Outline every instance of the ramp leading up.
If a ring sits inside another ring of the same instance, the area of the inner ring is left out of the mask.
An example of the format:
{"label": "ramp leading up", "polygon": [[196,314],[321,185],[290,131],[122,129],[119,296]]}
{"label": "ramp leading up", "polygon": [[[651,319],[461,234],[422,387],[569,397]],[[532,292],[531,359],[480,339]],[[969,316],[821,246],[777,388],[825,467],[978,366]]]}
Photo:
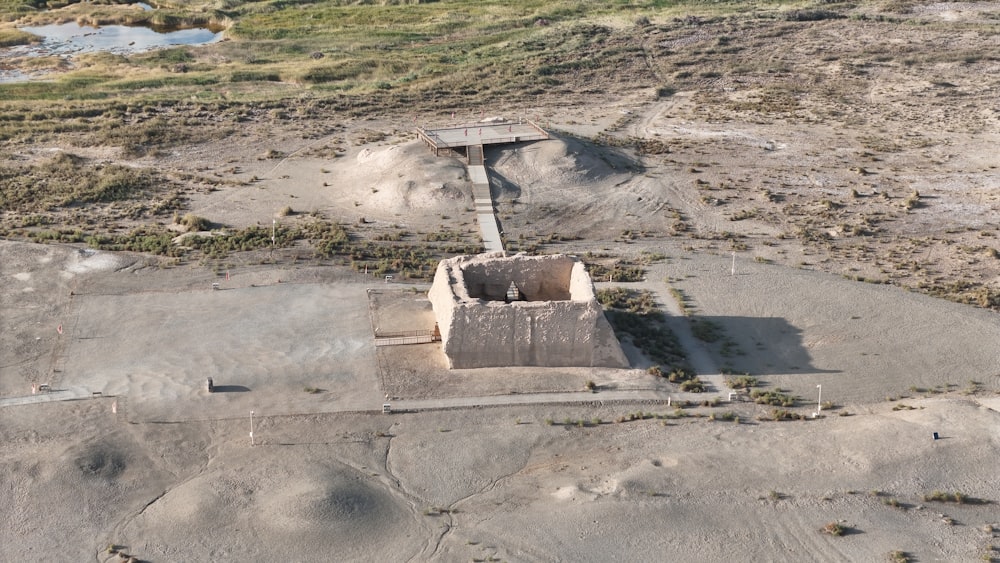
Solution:
{"label": "ramp leading up", "polygon": [[469,164],[468,168],[473,190],[473,195],[476,213],[484,246],[487,252],[503,251],[504,248],[495,215],[486,168],[483,164],[475,165]]}
{"label": "ramp leading up", "polygon": [[484,157],[484,145],[523,142],[550,139],[549,134],[543,129],[530,120],[507,121],[503,120],[492,120],[484,122],[430,129],[418,128],[417,132],[420,139],[432,149],[436,156],[440,156],[443,149],[447,154],[456,149],[463,149],[467,160],[469,177],[473,187],[475,210],[485,250],[489,252],[505,250],[495,214]]}

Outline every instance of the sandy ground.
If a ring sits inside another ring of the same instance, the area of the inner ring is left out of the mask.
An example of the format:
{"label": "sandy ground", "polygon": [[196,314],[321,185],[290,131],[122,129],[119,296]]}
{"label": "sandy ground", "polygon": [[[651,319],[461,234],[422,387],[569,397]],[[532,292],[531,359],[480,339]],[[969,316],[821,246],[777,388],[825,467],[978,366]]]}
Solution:
{"label": "sandy ground", "polygon": [[[999,328],[992,313],[884,286],[861,283],[819,272],[743,261],[730,276],[730,257],[696,253],[667,259],[651,268],[646,283],[663,300],[670,286],[683,290],[693,312],[721,325],[743,353],[727,357],[706,343],[702,352],[719,366],[729,363],[803,397],[805,415],[817,384],[836,406],[820,419],[791,422],[760,421],[772,408],[745,402],[685,411],[690,417],[626,421],[637,410],[659,416],[676,414],[664,401],[602,404],[601,393],[585,393],[580,383],[590,377],[608,389],[651,389],[664,384],[640,370],[425,370],[440,359],[435,345],[374,349],[369,288],[398,299],[383,301],[382,313],[417,325],[426,318],[418,291],[375,283],[320,278],[314,268],[250,267],[225,277],[200,275],[198,267],[150,268],[139,256],[81,252],[68,247],[1,244],[8,309],[3,329],[15,346],[4,349],[3,400],[26,394],[31,374],[49,372],[56,388],[102,391],[102,397],[0,408],[3,483],[3,559],[109,560],[108,543],[147,561],[316,559],[365,560],[661,560],[683,552],[685,560],[880,560],[899,549],[925,560],[975,560],[993,545],[1000,491],[995,476],[1000,379],[995,349]],[[390,391],[415,398],[472,396],[539,391],[577,391],[587,403],[452,409],[377,415],[384,391],[378,365],[393,357],[410,359],[390,370]],[[961,493],[977,500],[962,505],[925,502],[922,496],[935,490]],[[835,521],[851,529],[844,537],[827,536],[818,529]],[[204,394],[203,379],[210,374],[223,393]],[[249,410],[255,410],[255,447],[249,446]],[[705,418],[735,413],[740,423]]]}

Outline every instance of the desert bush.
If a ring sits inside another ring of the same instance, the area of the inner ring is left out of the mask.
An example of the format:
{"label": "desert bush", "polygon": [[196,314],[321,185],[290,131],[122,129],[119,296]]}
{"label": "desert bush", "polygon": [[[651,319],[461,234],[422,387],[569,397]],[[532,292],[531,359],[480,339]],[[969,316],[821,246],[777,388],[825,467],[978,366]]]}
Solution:
{"label": "desert bush", "polygon": [[972,497],[960,492],[945,492],[937,490],[923,495],[923,500],[927,502],[949,502],[959,504],[981,505],[988,504],[992,504],[992,501]]}
{"label": "desert bush", "polygon": [[646,272],[644,268],[637,266],[633,266],[620,260],[610,265],[589,262],[585,264],[590,275],[596,281],[635,282],[643,280]]}
{"label": "desert bush", "polygon": [[901,503],[895,498],[890,498],[883,499],[883,504],[895,508],[905,509],[905,506]]}
{"label": "desert bush", "polygon": [[205,218],[189,213],[175,220],[177,223],[184,226],[188,232],[205,231],[210,229],[210,222]]}
{"label": "desert bush", "polygon": [[732,378],[726,378],[726,385],[733,389],[750,389],[759,385],[759,380],[755,377],[746,374]]}
{"label": "desert bush", "polygon": [[922,206],[921,198],[919,192],[914,191],[904,199],[903,203],[903,207],[908,210],[911,210]]}
{"label": "desert bush", "polygon": [[821,528],[821,532],[829,535],[837,537],[842,536],[847,532],[847,528],[843,526],[837,522],[829,522]]}
{"label": "desert bush", "polygon": [[778,390],[765,391],[761,390],[753,390],[750,395],[754,402],[760,404],[765,404],[774,406],[793,407],[796,403],[796,398],[789,395]]}
{"label": "desert bush", "polygon": [[175,257],[180,256],[184,253],[183,249],[172,243],[173,233],[153,228],[140,228],[123,235],[91,235],[86,238],[86,242],[90,247],[105,250],[143,252],[151,254]]}
{"label": "desert bush", "polygon": [[157,185],[170,186],[152,170],[117,165],[101,166],[92,164],[85,159],[69,153],[61,152],[48,160],[36,165],[0,166],[0,183],[5,187],[0,192],[0,209],[12,211],[45,211],[58,207],[91,203],[104,203],[134,199],[153,191]]}
{"label": "desert bush", "polygon": [[800,22],[815,21],[819,21],[831,19],[841,19],[847,16],[834,11],[819,9],[797,9],[783,12],[782,17],[785,21]]}
{"label": "desert bush", "polygon": [[693,379],[689,379],[682,382],[680,386],[680,390],[687,392],[700,393],[705,391],[704,383],[698,378],[694,377]]}
{"label": "desert bush", "polygon": [[629,290],[621,288],[610,288],[597,291],[597,297],[606,310],[606,315],[613,328],[620,338],[628,337],[634,345],[653,361],[673,369],[686,369],[685,355],[676,336],[663,323],[664,315],[657,307],[651,292]]}
{"label": "desert bush", "polygon": [[786,409],[773,409],[768,415],[761,415],[760,419],[763,420],[777,421],[794,420],[805,420],[806,416],[792,412]]}

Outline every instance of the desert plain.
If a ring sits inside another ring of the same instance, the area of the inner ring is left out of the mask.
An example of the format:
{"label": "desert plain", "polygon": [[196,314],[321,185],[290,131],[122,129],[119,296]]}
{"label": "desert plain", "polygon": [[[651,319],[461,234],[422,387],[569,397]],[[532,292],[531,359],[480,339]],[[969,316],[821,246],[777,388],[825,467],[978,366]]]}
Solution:
{"label": "desert plain", "polygon": [[[689,3],[544,10],[527,1],[517,16],[475,41],[455,26],[439,37],[405,44],[410,50],[454,48],[452,83],[431,72],[395,82],[389,69],[318,83],[313,72],[355,55],[314,42],[290,52],[313,70],[260,81],[261,95],[226,65],[267,65],[282,48],[240,29],[256,12],[233,13],[231,40],[169,55],[132,55],[108,62],[88,55],[51,63],[55,90],[103,64],[95,95],[48,99],[33,86],[5,84],[0,213],[0,559],[78,561],[986,561],[1000,559],[1000,301],[997,57],[1000,4],[989,2],[824,4]],[[461,154],[435,156],[417,139],[413,128],[465,124],[496,117],[535,120],[552,139],[485,149],[496,216],[510,252],[574,254],[590,264],[596,288],[644,294],[663,316],[650,322],[674,336],[676,366],[662,365],[630,331],[618,331],[629,369],[519,367],[447,370],[439,343],[376,347],[377,332],[428,329],[434,320],[425,296],[436,259],[481,248],[471,189]],[[353,7],[387,17],[464,20],[465,2]],[[494,49],[540,52],[520,74],[482,62]],[[655,373],[683,365],[705,384],[697,394]],[[787,404],[761,404],[733,384],[741,375]],[[158,73],[140,88],[127,73]]]}

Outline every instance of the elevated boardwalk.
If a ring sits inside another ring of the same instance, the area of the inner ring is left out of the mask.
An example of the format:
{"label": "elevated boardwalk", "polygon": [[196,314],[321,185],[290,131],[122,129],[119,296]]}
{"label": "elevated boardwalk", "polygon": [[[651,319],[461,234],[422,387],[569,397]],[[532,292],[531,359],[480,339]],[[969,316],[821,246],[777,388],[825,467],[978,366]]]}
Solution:
{"label": "elevated boardwalk", "polygon": [[484,156],[485,145],[502,144],[543,140],[551,138],[547,132],[530,120],[509,121],[500,120],[430,129],[417,128],[418,137],[438,156],[442,156],[442,151],[464,153],[470,180],[472,184],[475,209],[485,250],[489,252],[504,250],[503,242],[496,218]]}
{"label": "elevated boardwalk", "polygon": [[418,137],[434,151],[436,156],[440,156],[443,149],[466,149],[467,147],[541,140],[550,138],[547,132],[530,120],[518,121],[494,121],[457,125],[431,129],[417,128]]}

